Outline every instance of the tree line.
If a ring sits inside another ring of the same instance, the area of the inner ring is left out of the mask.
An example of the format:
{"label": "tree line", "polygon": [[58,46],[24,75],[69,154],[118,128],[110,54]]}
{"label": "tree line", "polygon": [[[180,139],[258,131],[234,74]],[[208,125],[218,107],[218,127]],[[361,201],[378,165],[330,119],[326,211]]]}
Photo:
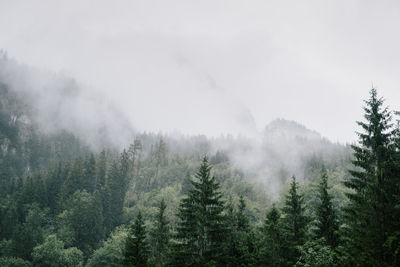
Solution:
{"label": "tree line", "polygon": [[272,207],[268,212],[262,226],[257,227],[251,226],[245,214],[246,204],[241,196],[238,207],[234,208],[223,200],[219,185],[210,173],[211,168],[205,156],[194,180],[190,181],[192,186],[180,203],[178,214],[179,221],[176,226],[170,229],[164,215],[165,203],[161,202],[156,223],[156,231],[148,235],[156,241],[153,251],[155,261],[151,262],[145,226],[140,212],[129,231],[124,254],[121,262],[122,266],[279,266],[393,266],[399,265],[400,233],[400,135],[399,120],[396,125],[392,125],[392,114],[384,104],[383,99],[378,97],[376,89],[371,89],[369,100],[365,101],[364,114],[365,121],[357,123],[361,128],[358,145],[353,145],[354,155],[353,163],[355,168],[350,171],[351,177],[343,182],[348,189],[347,195],[349,202],[344,208],[341,219],[332,202],[333,197],[329,192],[327,171],[322,167],[320,182],[317,189],[317,203],[314,218],[306,216],[303,197],[299,192],[299,186],[294,176],[282,208]]}
{"label": "tree line", "polygon": [[[313,222],[306,215],[302,196],[299,192],[299,185],[294,176],[282,208],[278,209],[275,205],[269,210],[261,226],[252,226],[246,214],[246,202],[241,196],[238,204],[235,208],[231,203],[224,201],[217,182],[211,174],[211,168],[205,156],[196,174],[195,179],[191,180],[192,187],[181,201],[178,212],[179,221],[176,226],[171,226],[165,214],[166,204],[162,199],[160,203],[158,215],[155,222],[156,227],[148,232],[140,211],[129,230],[122,257],[114,262],[114,266],[291,266],[295,265],[304,266],[339,266],[342,260],[338,252],[339,246],[339,221],[335,210],[332,205],[332,198],[328,191],[327,175],[324,170],[321,175],[321,180],[318,190],[319,203],[312,233],[308,233],[308,226]],[[315,259],[305,247],[310,246],[321,258]]]}
{"label": "tree line", "polygon": [[[64,160],[50,168],[40,168],[36,157],[29,157],[32,166],[38,166],[24,177],[13,164],[7,165],[5,160],[18,160],[18,146],[11,158],[7,158],[4,150],[0,158],[1,184],[0,213],[0,266],[267,266],[399,266],[400,240],[400,129],[396,114],[384,106],[384,101],[373,88],[364,108],[364,121],[360,122],[359,142],[353,146],[352,168],[343,182],[346,201],[338,207],[333,193],[330,172],[321,164],[317,164],[318,181],[315,187],[300,184],[294,175],[282,198],[271,204],[255,198],[255,189],[239,179],[230,177],[228,158],[219,152],[214,156],[202,158],[198,167],[198,158],[168,157],[165,142],[161,139],[152,147],[147,158],[143,157],[141,140],[137,139],[128,150],[119,153],[104,151],[96,155],[88,153],[73,160]],[[158,202],[156,210],[148,215],[155,205],[150,198],[163,190],[167,191]],[[5,134],[11,138],[18,128],[8,125],[7,118],[0,122],[8,130]],[[263,220],[259,220],[253,213],[260,208],[255,201],[266,206]],[[51,156],[52,147],[44,149]],[[142,202],[145,197],[151,202]]]}

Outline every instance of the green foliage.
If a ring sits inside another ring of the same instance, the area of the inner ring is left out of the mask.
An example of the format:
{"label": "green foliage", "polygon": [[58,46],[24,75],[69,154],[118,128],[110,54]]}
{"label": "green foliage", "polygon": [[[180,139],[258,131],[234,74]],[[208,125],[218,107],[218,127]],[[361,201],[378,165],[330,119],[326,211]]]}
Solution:
{"label": "green foliage", "polygon": [[83,166],[82,164],[83,162],[81,158],[77,158],[74,162],[69,171],[65,181],[64,182],[62,187],[61,196],[60,200],[61,200],[60,206],[63,207],[70,197],[71,196],[78,190],[83,189]]}
{"label": "green foliage", "polygon": [[299,187],[295,177],[293,175],[289,191],[286,197],[284,206],[282,210],[283,212],[283,222],[285,238],[285,242],[287,242],[287,252],[284,257],[286,258],[288,265],[294,264],[299,255],[299,247],[305,243],[306,239],[306,235],[307,225],[309,220],[305,214],[305,208],[303,202],[303,198],[298,191]]}
{"label": "green foliage", "polygon": [[12,245],[13,255],[17,256],[26,260],[30,260],[32,250],[35,246],[43,241],[43,237],[47,219],[47,210],[40,209],[36,203],[31,204],[33,205],[29,205],[28,213],[23,224],[19,224],[15,229],[13,235],[12,241]]}
{"label": "green foliage", "polygon": [[15,198],[16,197],[7,197],[9,198],[4,198],[0,200],[0,237],[7,239],[11,238],[14,231],[15,226],[17,225],[20,220],[19,219],[19,212],[18,206],[19,206]]}
{"label": "green foliage", "polygon": [[249,220],[247,216],[247,214],[245,214],[246,210],[246,203],[244,199],[243,195],[241,195],[239,201],[238,211],[236,216],[237,218],[237,228],[240,232],[241,231],[247,232],[249,229]]}
{"label": "green foliage", "polygon": [[104,241],[101,247],[95,251],[88,261],[85,267],[98,267],[96,266],[108,267],[113,266],[116,262],[120,262],[123,257],[125,249],[126,240],[128,236],[128,231],[123,227],[118,227],[110,234],[112,235],[106,240],[108,241]]}
{"label": "green foliage", "polygon": [[169,252],[170,234],[170,228],[168,219],[166,217],[165,211],[167,207],[163,198],[160,203],[159,210],[156,219],[154,228],[151,232],[152,248],[152,265],[157,266],[165,266]]}
{"label": "green foliage", "polygon": [[83,182],[83,187],[87,192],[92,193],[95,191],[97,179],[96,174],[96,162],[93,154],[91,154],[90,157],[86,158],[84,163],[83,170],[83,178],[82,176]]}
{"label": "green foliage", "polygon": [[334,267],[343,266],[343,265],[335,251],[331,247],[326,245],[324,240],[318,240],[316,241],[310,241],[304,244],[301,248],[301,255],[298,261],[295,266],[312,267]]}
{"label": "green foliage", "polygon": [[338,223],[338,219],[332,203],[332,196],[328,192],[328,177],[325,169],[323,166],[321,174],[321,181],[318,188],[318,198],[320,202],[316,210],[317,221],[316,224],[317,228],[316,233],[317,238],[324,238],[326,244],[332,247],[336,247],[339,243],[338,230],[339,230]]}
{"label": "green foliage", "polygon": [[122,260],[122,266],[147,266],[149,257],[149,249],[146,236],[147,234],[142,215],[140,211],[135,221],[131,226],[129,230],[128,235],[125,246],[124,257]]}
{"label": "green foliage", "polygon": [[33,249],[32,257],[33,259],[33,266],[48,267],[59,267],[63,266],[74,267],[78,267],[83,266],[83,257],[82,252],[78,249],[74,247],[66,249],[64,247],[64,243],[57,239],[56,235],[49,235],[46,239],[44,243],[37,246]]}
{"label": "green foliage", "polygon": [[179,209],[178,216],[180,220],[177,225],[176,244],[174,254],[174,264],[185,265],[200,265],[204,266],[218,263],[219,265],[225,261],[223,253],[227,229],[226,219],[223,213],[224,209],[224,203],[221,198],[223,197],[219,191],[220,185],[216,182],[215,177],[211,175],[211,166],[209,165],[207,157],[204,157],[200,166],[195,176],[196,180],[192,181],[193,188],[188,191],[187,195],[182,201]]}
{"label": "green foliage", "polygon": [[[77,137],[66,131],[56,131],[50,134],[41,132],[35,121],[33,105],[0,80],[0,266],[82,266],[87,259],[87,266],[167,266],[350,266],[398,266],[400,261],[400,121],[393,127],[391,114],[373,88],[365,109],[365,122],[358,122],[362,129],[358,145],[352,146],[354,153],[352,171],[346,172],[351,165],[350,146],[337,145],[325,140],[315,143],[302,137],[282,145],[285,152],[307,149],[316,144],[322,148],[298,155],[299,166],[294,173],[304,176],[304,186],[299,187],[294,177],[286,196],[271,207],[271,197],[266,192],[264,185],[248,182],[261,172],[258,168],[269,171],[276,181],[285,183],[293,170],[282,163],[277,152],[263,146],[258,148],[266,166],[254,163],[255,168],[241,170],[234,167],[251,163],[231,164],[230,157],[236,153],[246,153],[251,146],[245,141],[221,137],[211,141],[204,136],[178,138],[152,134],[137,135],[132,145],[121,153],[109,147],[96,154],[81,143]],[[206,156],[198,169],[198,164],[204,154],[214,150],[215,143],[218,151],[210,157],[213,174]],[[123,225],[133,220],[134,224],[127,230]],[[309,227],[309,217],[315,222]],[[277,124],[291,124],[283,120]]]}
{"label": "green foliage", "polygon": [[258,265],[267,266],[280,266],[284,265],[284,261],[285,245],[282,226],[281,215],[279,211],[274,204],[273,206],[268,212],[265,219],[264,224],[260,232],[261,238],[259,245],[259,249],[257,261]]}
{"label": "green foliage", "polygon": [[95,249],[96,249],[103,237],[102,216],[101,203],[97,194],[93,195],[90,194],[84,190],[83,191],[77,190],[67,202],[67,209],[64,214],[61,228],[70,229],[73,236],[73,245],[79,248],[83,252],[86,257]]}
{"label": "green foliage", "polygon": [[393,266],[396,266],[400,264],[400,231],[396,231],[390,235],[384,245],[385,249],[392,255],[392,260]]}
{"label": "green foliage", "polygon": [[104,214],[110,221],[109,229],[112,229],[117,226],[121,224],[122,220],[123,210],[124,201],[127,188],[128,180],[128,172],[129,168],[128,163],[128,154],[124,151],[121,156],[120,162],[114,161],[111,166],[110,172],[106,182],[106,186],[105,189],[109,198],[107,201],[109,206],[108,213]]}
{"label": "green foliage", "polygon": [[0,266],[5,267],[31,267],[31,265],[29,261],[26,261],[20,258],[8,257],[0,257]]}
{"label": "green foliage", "polygon": [[97,171],[96,180],[96,190],[100,190],[105,186],[107,174],[107,161],[106,152],[103,150],[100,154],[98,160],[97,168],[96,173]]}
{"label": "green foliage", "polygon": [[61,195],[60,194],[63,183],[67,178],[69,170],[68,166],[64,166],[60,163],[58,163],[57,166],[49,171],[45,181],[46,183],[47,198],[49,207],[53,214],[53,215],[57,213],[60,209],[59,204],[63,204],[61,198],[60,200]]}
{"label": "green foliage", "polygon": [[224,245],[226,253],[227,261],[227,266],[246,266],[253,262],[252,254],[254,251],[254,239],[252,235],[252,230],[250,226],[248,218],[246,214],[247,210],[246,207],[246,203],[243,196],[240,196],[238,206],[235,210],[230,202],[226,209],[227,216],[226,214],[227,237],[225,241],[226,244]]}
{"label": "green foliage", "polygon": [[349,172],[353,176],[344,183],[351,191],[347,195],[350,201],[349,205],[345,208],[348,227],[347,236],[347,247],[354,260],[362,265],[392,265],[393,257],[384,246],[391,234],[399,230],[399,223],[395,216],[399,214],[398,210],[399,198],[399,166],[395,159],[398,158],[399,150],[393,142],[395,133],[392,128],[390,111],[383,106],[384,102],[382,98],[378,98],[376,90],[372,89],[370,93],[370,99],[365,102],[364,113],[365,122],[357,122],[363,131],[359,134],[359,144],[352,146],[354,153],[353,165],[357,168]]}

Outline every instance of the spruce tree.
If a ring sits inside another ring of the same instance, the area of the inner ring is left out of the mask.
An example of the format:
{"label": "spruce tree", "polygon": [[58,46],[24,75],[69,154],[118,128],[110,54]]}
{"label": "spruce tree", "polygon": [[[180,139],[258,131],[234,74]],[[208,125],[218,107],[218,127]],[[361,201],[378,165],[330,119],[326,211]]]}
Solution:
{"label": "spruce tree", "polygon": [[297,260],[300,254],[298,247],[304,244],[306,240],[306,228],[308,223],[308,219],[305,214],[305,208],[303,202],[303,197],[298,193],[299,187],[296,179],[293,175],[290,187],[289,192],[286,196],[285,204],[282,211],[284,216],[283,220],[285,233],[285,237],[287,246],[287,253],[285,253],[285,257],[288,265],[293,265]]}
{"label": "spruce tree", "polygon": [[338,222],[336,212],[333,206],[332,201],[333,197],[329,194],[328,189],[328,174],[324,166],[321,172],[321,181],[318,188],[318,197],[320,202],[316,210],[316,214],[317,220],[316,224],[317,228],[316,233],[317,238],[324,238],[327,245],[335,248],[338,244]]}
{"label": "spruce tree", "polygon": [[85,190],[90,193],[93,193],[95,189],[96,181],[96,162],[93,154],[91,154],[90,157],[86,158],[86,159],[84,163],[83,178],[82,185]]}
{"label": "spruce tree", "polygon": [[247,232],[249,229],[249,220],[247,216],[245,215],[246,205],[246,204],[242,194],[239,199],[239,202],[237,216],[237,228],[240,232],[241,231]]}
{"label": "spruce tree", "polygon": [[129,181],[129,175],[131,167],[131,163],[130,161],[128,152],[124,149],[120,157],[120,172],[121,178],[125,189],[125,185],[128,185]]}
{"label": "spruce tree", "polygon": [[48,194],[48,205],[50,209],[53,214],[56,214],[58,206],[56,205],[60,202],[58,200],[60,191],[64,177],[64,169],[61,164],[62,163],[58,163],[56,167],[50,171],[48,173],[46,181],[46,187]]}
{"label": "spruce tree", "polygon": [[395,230],[395,223],[399,220],[393,216],[396,212],[396,194],[395,190],[398,190],[398,172],[393,171],[394,164],[393,157],[396,151],[390,149],[393,137],[393,133],[391,121],[391,112],[384,106],[384,100],[378,97],[376,89],[371,89],[369,100],[365,101],[364,114],[365,121],[357,122],[364,132],[358,133],[359,139],[358,145],[353,145],[354,155],[353,165],[357,168],[350,171],[351,177],[345,181],[345,186],[352,190],[347,195],[349,199],[349,204],[345,209],[348,227],[347,244],[348,250],[353,257],[353,260],[362,265],[381,265],[390,264],[390,257],[384,247],[390,233]]}
{"label": "spruce tree", "polygon": [[255,241],[251,239],[251,230],[249,220],[246,214],[246,203],[244,199],[243,195],[240,195],[238,209],[236,216],[236,224],[235,235],[238,246],[236,266],[247,266],[251,261],[251,255],[253,248],[253,241]]}
{"label": "spruce tree", "polygon": [[114,216],[115,213],[112,209],[113,205],[112,204],[112,196],[111,191],[108,185],[106,185],[101,189],[100,193],[102,206],[103,213],[104,215],[103,225],[104,223],[105,234],[108,235],[114,228],[118,223],[113,216]]}
{"label": "spruce tree", "polygon": [[65,204],[69,197],[73,195],[77,190],[79,190],[83,189],[82,183],[83,181],[82,176],[83,178],[83,173],[82,158],[76,158],[72,166],[66,165],[68,166],[65,167],[69,169],[67,177],[62,186],[61,192],[61,196],[59,200],[61,205],[60,205],[62,208],[63,204]]}
{"label": "spruce tree", "polygon": [[106,182],[107,168],[107,161],[106,152],[103,150],[100,154],[98,159],[97,170],[95,187],[98,191],[99,190],[104,187]]}
{"label": "spruce tree", "polygon": [[148,262],[149,250],[146,235],[146,229],[141,212],[139,212],[134,223],[131,226],[129,230],[128,236],[126,240],[124,256],[122,263],[123,266],[132,266],[143,267],[148,266]]}
{"label": "spruce tree", "polygon": [[388,195],[391,203],[393,203],[394,208],[391,214],[392,222],[391,229],[388,233],[388,237],[386,242],[385,247],[390,255],[390,261],[393,266],[396,266],[400,264],[400,220],[397,218],[400,218],[400,199],[400,117],[400,112],[394,112],[397,116],[397,120],[395,129],[394,134],[394,140],[393,144],[390,149],[392,156],[393,161],[391,163],[391,176],[393,180],[390,193]]}
{"label": "spruce tree", "polygon": [[166,262],[166,258],[168,253],[168,247],[170,240],[170,234],[169,223],[167,219],[165,214],[166,206],[164,199],[162,199],[159,207],[159,211],[156,218],[155,227],[151,234],[153,242],[153,248],[154,266],[165,266]]}
{"label": "spruce tree", "polygon": [[227,266],[248,266],[251,261],[251,255],[250,251],[253,247],[253,240],[251,240],[251,230],[247,216],[245,214],[246,208],[246,204],[244,200],[243,196],[240,196],[239,203],[236,211],[233,206],[233,205],[230,201],[226,208],[226,221],[228,229],[226,242],[225,249],[225,253],[227,257]]}
{"label": "spruce tree", "polygon": [[237,259],[239,254],[238,251],[238,244],[236,235],[237,231],[236,229],[237,224],[237,220],[235,212],[233,202],[232,204],[232,199],[231,196],[227,202],[225,209],[226,211],[227,236],[226,240],[225,253],[227,256],[227,262],[228,262],[227,266],[237,266]]}
{"label": "spruce tree", "polygon": [[86,190],[79,190],[74,193],[66,204],[67,210],[63,219],[62,224],[67,228],[73,229],[73,237],[74,241],[73,244],[83,252],[85,257],[89,256],[98,246],[100,242],[99,242],[104,236],[102,207],[100,197],[97,193],[94,195],[89,194]]}
{"label": "spruce tree", "polygon": [[186,196],[181,202],[178,215],[179,221],[177,229],[176,242],[174,257],[174,264],[198,266],[213,265],[217,264],[220,265],[225,262],[224,247],[227,229],[226,223],[226,219],[223,213],[224,209],[224,203],[221,198],[223,197],[219,191],[220,185],[216,181],[214,176],[211,176],[211,166],[209,165],[207,157],[204,157],[200,166],[195,176],[195,181],[192,181],[193,189],[189,190]]}
{"label": "spruce tree", "polygon": [[123,207],[126,189],[125,187],[124,178],[121,172],[120,166],[117,162],[113,162],[110,169],[110,172],[107,178],[107,182],[105,187],[105,191],[106,195],[108,195],[110,199],[108,200],[109,206],[108,211],[111,213],[107,216],[110,216],[110,225],[111,229],[121,224],[122,219]]}
{"label": "spruce tree", "polygon": [[281,219],[281,215],[278,209],[273,205],[266,215],[266,217],[261,233],[262,234],[261,243],[259,249],[258,261],[258,265],[263,266],[283,266],[283,251],[284,245],[282,231]]}
{"label": "spruce tree", "polygon": [[[197,209],[193,200],[190,196],[185,196],[181,201],[178,212],[177,216],[179,220],[177,224],[173,247],[170,266],[199,266],[198,250],[198,246],[197,239],[198,234],[197,230],[198,226],[198,221],[196,215]],[[190,194],[191,190],[187,193]]]}

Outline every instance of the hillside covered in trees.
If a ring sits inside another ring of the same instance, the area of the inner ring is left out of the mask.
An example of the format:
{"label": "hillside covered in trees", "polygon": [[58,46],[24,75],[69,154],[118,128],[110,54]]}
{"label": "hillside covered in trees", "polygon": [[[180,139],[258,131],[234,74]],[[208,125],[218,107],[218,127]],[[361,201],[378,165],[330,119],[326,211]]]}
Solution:
{"label": "hillside covered in trees", "polygon": [[[73,112],[82,105],[89,103],[78,84],[71,79],[53,74],[39,73],[2,56],[0,62],[0,266],[398,266],[400,261],[400,131],[397,113],[386,108],[384,101],[373,88],[364,104],[364,120],[359,123],[359,142],[351,146],[333,143],[296,122],[279,119],[267,125],[263,131],[252,137],[240,136],[207,137],[138,132],[131,128],[117,110],[112,114],[95,105],[89,109],[109,117],[99,121]],[[39,83],[34,79],[38,75],[42,77]],[[109,129],[107,121],[114,121]]]}

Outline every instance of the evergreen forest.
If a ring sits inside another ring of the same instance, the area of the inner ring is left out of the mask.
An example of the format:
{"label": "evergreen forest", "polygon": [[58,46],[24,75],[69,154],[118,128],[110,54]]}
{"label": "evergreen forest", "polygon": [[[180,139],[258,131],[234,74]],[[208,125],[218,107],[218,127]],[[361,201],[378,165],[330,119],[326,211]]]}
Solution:
{"label": "evergreen forest", "polygon": [[[100,124],[95,124],[93,133],[81,123],[60,105],[62,101],[72,103],[80,96],[80,88],[73,79],[50,74],[56,82],[38,93],[29,89],[28,69],[2,55],[0,62],[0,266],[88,266],[333,266],[400,266],[400,128],[399,113],[387,107],[385,100],[374,87],[357,103],[365,118],[356,123],[358,143],[347,145],[332,142],[296,122],[279,119],[268,125],[258,143],[247,137],[222,136],[218,138],[152,133],[120,128],[131,132],[129,144],[117,145],[119,136],[115,137]],[[54,96],[49,103],[43,96],[52,90]],[[123,117],[118,118],[123,126]]]}

